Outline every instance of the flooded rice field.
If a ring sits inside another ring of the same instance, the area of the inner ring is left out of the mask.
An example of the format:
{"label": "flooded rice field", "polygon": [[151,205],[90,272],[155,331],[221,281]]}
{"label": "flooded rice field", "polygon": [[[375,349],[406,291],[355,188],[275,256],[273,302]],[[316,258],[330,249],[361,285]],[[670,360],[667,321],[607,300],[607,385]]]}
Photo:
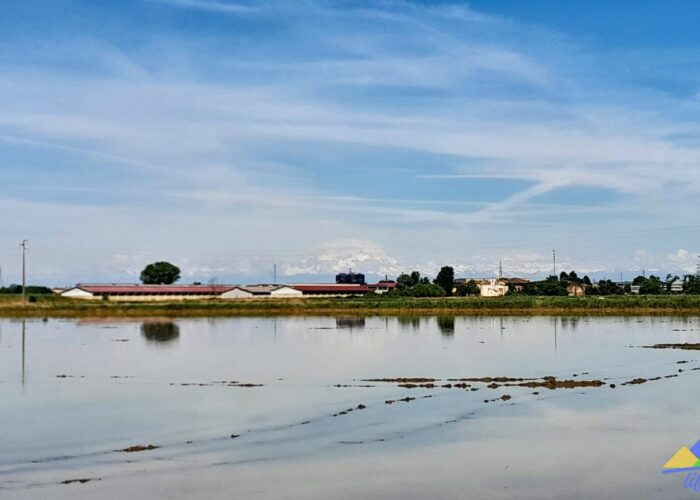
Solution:
{"label": "flooded rice field", "polygon": [[682,474],[662,474],[662,466],[681,448],[700,440],[700,349],[700,319],[679,317],[569,318],[400,317],[328,318],[279,317],[170,320],[0,320],[0,498],[26,499],[357,498],[687,498],[695,495]]}

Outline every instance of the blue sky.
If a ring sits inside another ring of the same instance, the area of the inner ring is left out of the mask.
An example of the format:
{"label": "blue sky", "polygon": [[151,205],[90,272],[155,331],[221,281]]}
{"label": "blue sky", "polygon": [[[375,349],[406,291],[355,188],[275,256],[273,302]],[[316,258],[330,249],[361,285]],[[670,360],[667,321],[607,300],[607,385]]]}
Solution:
{"label": "blue sky", "polygon": [[135,281],[142,266],[154,260],[171,260],[183,269],[184,281],[269,282],[273,263],[284,281],[318,281],[350,267],[376,277],[416,268],[433,275],[441,264],[452,264],[463,277],[494,274],[501,259],[507,275],[545,276],[551,268],[551,250],[556,247],[561,268],[603,277],[635,276],[643,269],[658,273],[694,271],[700,247],[696,217],[700,187],[700,35],[695,25],[700,5],[690,1],[572,1],[378,2],[197,0],[51,1],[5,1],[0,22],[0,261],[4,283],[18,281],[20,240],[29,238],[32,281],[59,285],[82,281]]}

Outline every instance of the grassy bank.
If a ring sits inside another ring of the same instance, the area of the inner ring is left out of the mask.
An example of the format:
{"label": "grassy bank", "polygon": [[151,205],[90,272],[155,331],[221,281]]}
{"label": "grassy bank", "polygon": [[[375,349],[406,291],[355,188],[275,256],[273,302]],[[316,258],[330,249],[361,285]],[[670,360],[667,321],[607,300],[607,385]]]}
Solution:
{"label": "grassy bank", "polygon": [[363,315],[448,314],[473,315],[497,315],[634,314],[700,314],[700,296],[681,296],[650,296],[570,297],[543,297],[515,296],[499,298],[435,298],[431,299],[370,297],[354,298],[276,300],[269,299],[228,301],[218,300],[155,302],[123,302],[89,301],[63,298],[54,296],[37,296],[25,305],[15,296],[0,297],[0,317],[154,317],[249,316],[287,315],[334,315],[338,314]]}

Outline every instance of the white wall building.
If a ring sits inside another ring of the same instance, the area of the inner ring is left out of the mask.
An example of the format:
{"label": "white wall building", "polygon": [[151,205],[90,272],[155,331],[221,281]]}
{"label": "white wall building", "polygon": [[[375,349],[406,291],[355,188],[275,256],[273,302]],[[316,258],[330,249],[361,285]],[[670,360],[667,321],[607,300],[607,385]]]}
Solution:
{"label": "white wall building", "polygon": [[304,296],[302,292],[286,285],[248,285],[244,286],[237,286],[230,290],[223,293],[220,298],[225,299],[242,299],[265,298],[295,298]]}
{"label": "white wall building", "polygon": [[246,286],[228,285],[121,285],[79,284],[60,293],[62,297],[81,299],[95,299],[115,301],[156,301],[179,300],[228,299],[279,298],[290,298],[301,297],[304,293],[291,287],[283,285],[250,285]]}
{"label": "white wall building", "polygon": [[476,283],[479,288],[481,298],[482,297],[498,297],[506,295],[508,291],[508,285],[504,283],[499,281],[495,278],[491,278],[486,280],[480,280]]}

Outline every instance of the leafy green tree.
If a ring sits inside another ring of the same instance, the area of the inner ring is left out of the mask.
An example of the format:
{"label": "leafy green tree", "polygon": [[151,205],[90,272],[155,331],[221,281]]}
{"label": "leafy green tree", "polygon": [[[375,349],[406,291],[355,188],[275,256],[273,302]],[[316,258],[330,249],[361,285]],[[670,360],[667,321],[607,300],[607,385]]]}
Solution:
{"label": "leafy green tree", "polygon": [[568,281],[561,281],[557,276],[551,275],[546,280],[528,283],[524,286],[523,292],[527,295],[550,296],[564,296],[568,295],[567,288]]}
{"label": "leafy green tree", "polygon": [[147,284],[151,285],[156,284],[172,284],[180,279],[180,269],[172,264],[167,262],[155,262],[146,266],[141,273],[140,278],[143,284]]}
{"label": "leafy green tree", "polygon": [[592,295],[619,295],[623,293],[623,289],[621,288],[611,280],[600,280],[596,285],[587,289],[587,294]]}
{"label": "leafy green tree", "polygon": [[400,289],[405,289],[413,287],[421,283],[430,283],[429,279],[426,277],[421,278],[420,271],[413,271],[409,274],[403,273],[397,278],[397,284]]}
{"label": "leafy green tree", "polygon": [[446,295],[445,290],[441,286],[434,284],[429,284],[420,283],[407,291],[410,296],[417,297],[442,297]]}
{"label": "leafy green tree", "polygon": [[542,295],[551,296],[564,296],[568,295],[567,288],[567,281],[563,281],[558,280],[554,275],[543,282],[542,283],[541,292]]}
{"label": "leafy green tree", "polygon": [[[53,292],[50,288],[43,286],[27,286],[25,292],[28,294],[52,294]],[[22,286],[18,284],[12,284],[8,286],[0,288],[0,294],[22,294]]]}
{"label": "leafy green tree", "polygon": [[442,288],[447,296],[451,296],[454,286],[454,269],[450,266],[443,266],[440,270],[437,276],[434,281],[434,283]]}
{"label": "leafy green tree", "polygon": [[673,275],[669,273],[667,276],[665,281],[666,291],[670,292],[671,290],[672,283],[679,279],[680,279],[678,275]]}
{"label": "leafy green tree", "polygon": [[569,275],[564,271],[562,271],[559,276],[559,280],[562,281],[568,281],[569,279]]}
{"label": "leafy green tree", "polygon": [[398,276],[396,280],[397,284],[397,287],[402,290],[405,289],[410,288],[412,285],[413,287],[412,283],[411,276],[405,273],[403,273]]}
{"label": "leafy green tree", "polygon": [[648,279],[644,276],[640,275],[636,277],[633,280],[632,284],[636,286],[640,286]]}
{"label": "leafy green tree", "polygon": [[466,295],[479,295],[480,291],[480,290],[475,280],[472,279],[467,282],[466,287]]}
{"label": "leafy green tree", "polygon": [[584,276],[582,281],[584,285],[591,286],[592,284],[592,283],[589,277],[587,276],[588,275]]}
{"label": "leafy green tree", "polygon": [[431,284],[430,281],[431,280],[427,277],[421,277],[419,281],[419,284]]}
{"label": "leafy green tree", "polygon": [[666,284],[657,276],[652,275],[640,285],[640,294],[651,295],[656,295],[664,293],[666,289]]}
{"label": "leafy green tree", "polygon": [[693,275],[686,275],[685,277],[683,289],[684,293],[691,294],[700,294],[700,277]]}

